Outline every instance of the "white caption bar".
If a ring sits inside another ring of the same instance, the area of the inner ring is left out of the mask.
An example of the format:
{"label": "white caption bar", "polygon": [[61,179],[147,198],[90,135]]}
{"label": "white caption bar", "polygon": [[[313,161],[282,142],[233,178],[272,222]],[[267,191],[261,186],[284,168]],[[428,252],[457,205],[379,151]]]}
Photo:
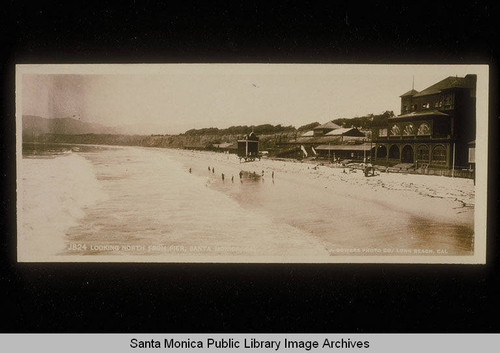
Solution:
{"label": "white caption bar", "polygon": [[271,352],[353,352],[388,353],[392,352],[419,353],[424,352],[428,353],[449,351],[453,353],[479,351],[483,353],[496,352],[500,344],[500,334],[0,334],[0,343],[1,351],[8,352],[49,352],[53,353],[66,352],[156,352],[162,351],[179,352]]}

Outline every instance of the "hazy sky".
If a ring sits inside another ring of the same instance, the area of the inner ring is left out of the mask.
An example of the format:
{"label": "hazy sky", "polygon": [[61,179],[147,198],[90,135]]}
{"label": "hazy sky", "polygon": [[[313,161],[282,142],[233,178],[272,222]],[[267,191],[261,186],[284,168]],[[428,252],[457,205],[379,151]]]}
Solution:
{"label": "hazy sky", "polygon": [[417,66],[307,65],[171,65],[142,67],[138,65],[119,65],[102,67],[98,70],[91,70],[91,65],[77,65],[65,70],[48,70],[51,74],[22,74],[22,114],[54,118],[76,116],[81,120],[111,126],[131,125],[137,133],[180,133],[192,128],[214,127],[223,128],[233,125],[256,125],[265,123],[300,126],[315,121],[322,123],[337,118],[347,118],[391,110],[400,114],[400,95],[411,89],[413,76],[415,81],[415,89],[419,91],[449,76],[464,76],[468,73],[474,73],[474,67],[462,66]]}

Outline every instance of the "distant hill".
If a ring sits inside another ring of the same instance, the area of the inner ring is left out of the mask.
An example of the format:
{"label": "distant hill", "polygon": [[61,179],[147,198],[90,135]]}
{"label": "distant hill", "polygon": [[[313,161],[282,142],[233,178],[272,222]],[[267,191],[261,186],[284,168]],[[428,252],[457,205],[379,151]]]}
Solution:
{"label": "distant hill", "polygon": [[104,126],[99,124],[84,122],[77,119],[67,117],[67,118],[48,119],[37,116],[27,115],[23,115],[22,124],[23,138],[28,139],[45,134],[77,135],[78,134],[113,134],[120,133],[118,129]]}

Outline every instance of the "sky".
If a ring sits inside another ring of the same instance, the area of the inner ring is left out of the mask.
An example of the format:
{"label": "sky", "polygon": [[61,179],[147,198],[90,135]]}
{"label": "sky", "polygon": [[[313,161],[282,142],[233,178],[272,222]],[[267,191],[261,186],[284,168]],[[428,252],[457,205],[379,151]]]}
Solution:
{"label": "sky", "polygon": [[464,76],[475,71],[475,66],[455,65],[451,66],[407,65],[377,65],[225,64],[172,64],[168,65],[47,65],[38,65],[35,69],[22,71],[21,107],[23,115],[35,115],[47,118],[75,117],[83,121],[114,127],[126,127],[130,132],[141,133],[175,134],[194,128],[216,127],[221,128],[237,125],[282,124],[298,127],[316,121],[322,123],[338,118],[348,118],[370,114],[379,114],[387,110],[400,114],[400,95],[414,88],[419,91],[449,76]]}

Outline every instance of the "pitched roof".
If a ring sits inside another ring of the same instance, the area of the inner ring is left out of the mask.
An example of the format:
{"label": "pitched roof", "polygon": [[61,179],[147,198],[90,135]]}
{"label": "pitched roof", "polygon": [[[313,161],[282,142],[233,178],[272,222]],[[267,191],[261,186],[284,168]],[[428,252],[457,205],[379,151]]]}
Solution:
{"label": "pitched roof", "polygon": [[331,136],[321,135],[323,136],[313,137],[298,137],[294,140],[290,140],[289,142],[292,143],[308,143],[306,144],[315,143],[319,143],[317,144],[326,143],[336,143],[340,141],[342,137],[338,136]]}
{"label": "pitched roof", "polygon": [[440,112],[440,111],[433,109],[432,110],[416,111],[414,111],[410,113],[388,118],[390,120],[404,118],[416,117],[427,116],[449,116],[448,114]]}
{"label": "pitched roof", "polygon": [[414,89],[413,89],[409,91],[400,96],[400,97],[411,96],[412,96],[418,93],[419,92]]}
{"label": "pitched roof", "polygon": [[439,93],[443,90],[453,88],[463,88],[467,87],[466,84],[466,79],[462,77],[455,77],[451,76],[442,80],[418,93],[414,95],[415,97],[429,95]]}
{"label": "pitched roof", "polygon": [[345,134],[349,132],[353,132],[354,133],[357,135],[362,134],[359,136],[363,135],[364,137],[364,134],[360,132],[359,131],[358,129],[354,128],[337,128],[339,129],[335,129],[325,134],[325,136],[340,136]]}
{"label": "pitched roof", "polygon": [[304,137],[310,137],[314,136],[314,132],[315,131],[312,130],[308,131],[304,133],[301,135],[299,136]]}
{"label": "pitched roof", "polygon": [[334,121],[330,121],[322,125],[320,125],[313,129],[336,129],[340,128],[340,126],[334,123],[332,122]]}

